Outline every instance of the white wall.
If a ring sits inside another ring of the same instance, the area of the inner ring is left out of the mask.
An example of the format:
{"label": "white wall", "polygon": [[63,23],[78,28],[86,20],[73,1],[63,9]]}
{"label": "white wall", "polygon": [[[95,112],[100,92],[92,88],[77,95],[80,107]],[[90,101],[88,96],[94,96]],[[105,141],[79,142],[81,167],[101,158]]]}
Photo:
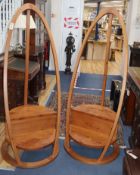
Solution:
{"label": "white wall", "polygon": [[[127,16],[126,23],[126,27],[128,39],[128,45],[133,45],[133,42],[136,41],[140,42],[140,24],[138,24],[136,19],[137,19],[139,15],[140,17],[140,0],[129,0],[128,3]],[[123,59],[122,59],[121,69],[121,73],[123,73],[124,67],[124,59]],[[129,58],[127,59],[130,59],[130,48],[128,48],[129,54]],[[123,55],[122,58],[125,58],[124,57]],[[128,65],[129,67],[129,63],[128,61]],[[124,53],[122,54],[124,55]]]}
{"label": "white wall", "polygon": [[[63,37],[62,42],[62,58],[60,64],[61,64],[60,68],[61,70],[65,70],[66,56],[65,48],[66,46],[66,39],[69,35],[70,31],[72,33],[74,38],[75,38],[75,43],[74,43],[76,51],[73,54],[71,60],[71,70],[73,71],[75,64],[77,56],[78,53],[81,45],[82,39],[82,32],[83,20],[84,2],[83,0],[63,0],[63,9],[62,22],[63,20],[62,29],[63,32],[62,39]],[[64,27],[64,18],[68,18],[70,17],[74,18],[72,19],[78,18],[79,24],[79,28],[75,29],[74,25],[72,28]]]}
{"label": "white wall", "polygon": [[[73,54],[71,62],[72,64],[71,68],[73,69],[76,59],[77,54],[81,44],[82,36],[82,25],[83,11],[84,1],[82,0],[52,0],[51,3],[51,16],[52,14],[51,21],[51,30],[53,34],[55,43],[56,49],[58,56],[59,70],[64,71],[66,66],[65,67],[66,59],[66,55],[65,51],[66,43],[66,39],[69,33],[72,32],[75,39],[76,52]],[[79,18],[80,26],[78,29],[72,28],[71,29],[67,28],[64,27],[64,18],[66,17],[72,17]],[[53,70],[54,68],[53,64],[52,53],[50,53],[50,59],[49,70]],[[70,7],[74,7],[73,10],[73,14],[71,11]]]}
{"label": "white wall", "polygon": [[[51,29],[53,36],[55,44],[56,50],[58,56],[59,62],[61,59],[61,53],[62,37],[62,19],[61,21],[62,17],[62,0],[51,0]],[[49,70],[54,70],[54,65],[53,61],[52,52],[50,52],[50,59],[49,66]]]}
{"label": "white wall", "polygon": [[53,0],[47,0],[47,2],[45,4],[45,14],[47,21],[50,27],[51,25],[51,1]]}
{"label": "white wall", "polygon": [[138,15],[140,19],[140,0],[129,0],[128,5],[128,11],[126,25],[128,37],[128,43],[132,45],[134,41],[136,41],[140,42],[140,23],[137,22]]}

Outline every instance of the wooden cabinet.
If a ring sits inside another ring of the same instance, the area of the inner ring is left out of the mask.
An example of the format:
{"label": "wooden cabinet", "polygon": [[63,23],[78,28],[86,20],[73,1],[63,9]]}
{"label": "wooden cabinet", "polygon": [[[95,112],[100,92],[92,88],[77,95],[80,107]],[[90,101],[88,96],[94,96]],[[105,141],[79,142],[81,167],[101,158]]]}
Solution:
{"label": "wooden cabinet", "polygon": [[135,108],[136,100],[136,96],[134,92],[133,92],[131,88],[129,90],[129,95],[127,95],[127,90],[124,98],[124,104],[123,106],[121,115],[123,123],[126,125],[130,125],[132,126],[135,114]]}
{"label": "wooden cabinet", "polygon": [[[37,61],[35,62],[39,63],[40,67],[39,74],[38,72],[39,80],[39,89],[44,89],[46,88],[45,75],[45,63],[44,52],[44,48],[39,46],[36,46],[35,49],[36,50],[30,51],[30,60],[33,61]],[[25,54],[16,54],[15,56],[19,58],[25,59]]]}
{"label": "wooden cabinet", "polygon": [[[10,59],[9,57],[8,68],[8,89],[9,105],[10,109],[16,106],[23,104],[24,88],[24,72],[25,64],[23,59],[20,59],[15,57],[11,57]],[[36,98],[38,93],[39,88],[38,87],[39,73],[40,67],[39,63],[38,63],[34,61],[30,61],[29,68],[29,102],[32,103],[37,103],[37,100],[39,99]],[[3,62],[1,62],[0,67],[0,85],[1,83],[0,90],[0,120],[4,120],[4,108],[3,89]]]}
{"label": "wooden cabinet", "polygon": [[130,66],[134,66],[132,67],[136,66],[134,67],[140,67],[140,48],[135,48],[130,46],[130,52],[131,50],[130,57]]}
{"label": "wooden cabinet", "polygon": [[139,147],[140,149],[140,99],[137,99],[135,109],[135,116],[132,128],[131,139],[131,143],[132,147]]}
{"label": "wooden cabinet", "polygon": [[130,109],[131,110],[135,109],[134,116],[134,122],[133,120],[131,135],[129,139],[130,145],[132,147],[139,147],[140,149],[140,68],[138,67],[131,67],[129,68],[128,81],[129,85],[136,97],[136,101],[135,106],[134,108],[131,104]]}

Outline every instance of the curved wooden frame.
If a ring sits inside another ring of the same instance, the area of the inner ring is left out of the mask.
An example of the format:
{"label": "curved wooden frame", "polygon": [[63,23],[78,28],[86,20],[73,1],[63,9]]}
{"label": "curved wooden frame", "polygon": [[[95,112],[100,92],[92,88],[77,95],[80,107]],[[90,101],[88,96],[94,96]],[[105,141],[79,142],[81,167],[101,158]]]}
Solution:
{"label": "curved wooden frame", "polygon": [[[101,10],[99,14],[92,23],[88,30],[86,34],[82,45],[77,58],[72,78],[69,91],[68,101],[67,105],[66,122],[66,137],[65,141],[64,146],[67,152],[73,157],[85,163],[94,164],[101,164],[109,162],[116,158],[119,153],[119,148],[117,144],[118,143],[114,143],[114,149],[113,153],[107,156],[104,155],[107,151],[110,145],[117,126],[121,110],[125,91],[126,82],[127,78],[128,60],[128,43],[127,39],[126,30],[122,17],[116,9],[112,8],[107,8],[102,10]],[[112,20],[113,16],[119,17],[118,18],[119,22],[122,27],[122,30],[124,38],[124,56],[125,60],[124,65],[123,80],[121,93],[118,108],[113,126],[109,136],[106,143],[103,148],[103,150],[99,157],[96,159],[92,159],[85,157],[82,156],[78,154],[71,148],[70,143],[71,138],[70,135],[70,122],[71,108],[71,104],[73,92],[74,83],[76,78],[76,75],[81,56],[86,44],[90,34],[98,21],[105,15],[109,15],[109,28],[107,34],[107,42],[106,53],[104,71],[104,76],[102,94],[101,103],[102,107],[104,105],[105,91],[107,78],[108,64],[109,55],[110,43],[111,32]]]}
{"label": "curved wooden frame", "polygon": [[[58,66],[57,56],[55,48],[55,46],[52,34],[49,28],[49,26],[44,16],[38,8],[32,4],[28,3],[26,4],[25,4],[17,10],[10,23],[9,28],[7,34],[7,36],[4,54],[4,75],[3,79],[4,91],[4,102],[5,106],[6,122],[7,133],[9,138],[10,138],[10,143],[9,143],[5,140],[2,146],[2,152],[3,158],[11,164],[21,167],[26,168],[30,168],[37,167],[48,164],[50,162],[55,159],[58,154],[59,150],[58,138],[59,136],[60,117],[61,105],[61,99],[60,80]],[[30,28],[29,30],[30,22],[30,12],[31,10],[35,12],[41,19],[49,36],[50,40],[54,63],[56,73],[57,93],[58,104],[57,113],[56,129],[55,136],[55,140],[53,143],[53,149],[52,154],[48,157],[42,160],[35,162],[25,162],[21,161],[19,156],[19,152],[14,142],[12,132],[11,122],[9,109],[8,100],[8,90],[7,85],[8,73],[7,68],[8,70],[8,56],[9,52],[10,42],[12,35],[14,26],[19,15],[25,11],[27,11],[26,30],[26,44],[27,42],[26,49],[26,54],[25,67],[26,71],[25,76],[24,100],[24,105],[28,104],[27,103],[28,91],[28,72],[29,56],[29,52]],[[9,145],[11,145],[14,153],[14,158],[9,155],[8,150]]]}

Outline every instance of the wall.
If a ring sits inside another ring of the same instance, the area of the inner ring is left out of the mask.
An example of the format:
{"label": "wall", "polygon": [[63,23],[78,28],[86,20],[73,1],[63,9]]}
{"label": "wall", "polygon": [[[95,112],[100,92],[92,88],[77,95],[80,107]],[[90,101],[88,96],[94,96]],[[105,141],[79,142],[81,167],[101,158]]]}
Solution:
{"label": "wall", "polygon": [[[128,5],[128,9],[127,18],[126,25],[128,37],[128,42],[129,44],[133,44],[134,41],[136,41],[140,42],[140,0],[129,0]],[[139,22],[137,21],[138,19],[138,15],[139,17]]]}
{"label": "wall", "polygon": [[[56,50],[59,60],[60,63],[61,60],[61,53],[62,37],[62,19],[61,21],[62,17],[62,0],[51,0],[51,29],[53,36],[55,44]],[[49,60],[50,58],[49,65],[49,70],[54,70],[54,66],[52,53],[50,49],[50,56]]]}
{"label": "wall", "polygon": [[[65,70],[66,56],[65,50],[66,44],[66,38],[67,38],[69,33],[71,32],[73,35],[75,39],[76,52],[73,55],[71,61],[72,67],[71,65],[72,70],[73,70],[78,52],[81,44],[82,36],[82,29],[83,13],[83,9],[84,1],[82,0],[52,0],[51,4],[52,12],[51,11],[52,16],[51,21],[51,28],[54,38],[56,47],[57,55],[58,53],[59,70],[63,71]],[[68,17],[77,18],[78,18],[80,24],[77,30],[75,27],[70,27],[72,28],[66,27],[64,27],[64,18],[70,18]],[[50,54],[50,59],[49,70],[54,70],[52,58],[52,54]]]}
{"label": "wall", "polygon": [[[140,17],[140,0],[129,0],[128,3],[127,11],[126,24],[126,28],[128,39],[128,45],[133,45],[133,42],[136,41],[140,42],[140,23],[139,24],[136,19],[137,19],[139,15]],[[121,73],[123,73],[124,67],[124,59],[123,59],[122,60],[121,69]],[[129,53],[129,57],[128,60],[130,57],[130,49],[128,48]],[[128,61],[128,65],[129,67],[129,63]],[[139,23],[140,21],[140,20],[139,18]],[[124,56],[124,53],[123,54]],[[123,58],[123,55],[122,57]]]}
{"label": "wall", "polygon": [[50,27],[51,25],[51,0],[47,0],[47,2],[45,4],[45,14],[47,21]]}

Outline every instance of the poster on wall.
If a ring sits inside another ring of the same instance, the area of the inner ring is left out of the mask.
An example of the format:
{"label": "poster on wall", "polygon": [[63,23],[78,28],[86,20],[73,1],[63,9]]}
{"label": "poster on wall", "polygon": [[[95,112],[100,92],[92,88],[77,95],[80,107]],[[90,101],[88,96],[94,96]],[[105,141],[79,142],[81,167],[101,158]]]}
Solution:
{"label": "poster on wall", "polygon": [[65,30],[66,29],[78,29],[80,28],[81,14],[80,4],[80,0],[65,0],[64,3],[64,16],[63,21]]}
{"label": "poster on wall", "polygon": [[80,23],[79,18],[71,17],[66,18],[68,17],[64,17],[64,28],[68,28],[71,29],[69,28],[78,29],[80,27]]}

